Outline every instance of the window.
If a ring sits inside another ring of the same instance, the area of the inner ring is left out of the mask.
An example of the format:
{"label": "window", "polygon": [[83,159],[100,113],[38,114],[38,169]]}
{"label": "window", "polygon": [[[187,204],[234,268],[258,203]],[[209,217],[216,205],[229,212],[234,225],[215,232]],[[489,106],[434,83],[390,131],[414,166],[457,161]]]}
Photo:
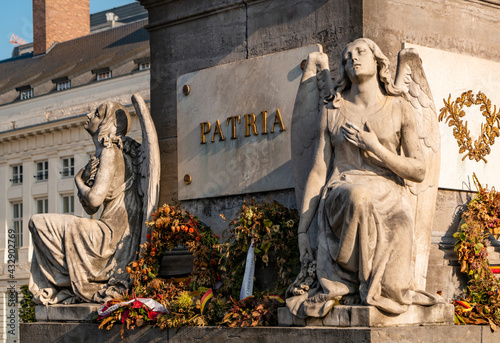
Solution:
{"label": "window", "polygon": [[145,70],[150,69],[150,62],[146,62],[142,63],[139,63],[139,70]]}
{"label": "window", "polygon": [[62,91],[71,88],[71,81],[69,80],[65,80],[57,83],[56,88],[57,91]]}
{"label": "window", "polygon": [[35,174],[36,181],[44,181],[48,180],[48,161],[43,161],[41,162],[37,162],[36,165],[36,176]]}
{"label": "window", "polygon": [[66,177],[70,177],[74,176],[74,158],[72,157],[70,158],[63,158],[62,161],[62,168],[61,175],[63,178]]}
{"label": "window", "polygon": [[74,212],[74,196],[72,195],[65,195],[67,196],[62,196],[62,212],[65,214],[73,214]]}
{"label": "window", "polygon": [[111,78],[112,76],[111,71],[104,71],[106,72],[97,73],[96,76],[96,80],[98,81]]}
{"label": "window", "polygon": [[30,89],[24,90],[19,91],[20,96],[20,100],[25,100],[33,97],[34,95],[33,89],[31,87]]}
{"label": "window", "polygon": [[15,247],[15,257],[17,261],[18,259],[18,248],[23,246],[23,233],[22,229],[23,223],[23,204],[21,203],[14,203],[12,204],[13,214],[12,218],[13,224],[14,235]]}
{"label": "window", "polygon": [[48,213],[48,199],[46,198],[42,199],[37,199],[36,202],[36,213],[39,214],[44,213]]}
{"label": "window", "polygon": [[9,180],[11,181],[13,185],[17,185],[22,184],[23,178],[23,166],[21,165],[15,165],[17,166],[12,166],[12,178]]}

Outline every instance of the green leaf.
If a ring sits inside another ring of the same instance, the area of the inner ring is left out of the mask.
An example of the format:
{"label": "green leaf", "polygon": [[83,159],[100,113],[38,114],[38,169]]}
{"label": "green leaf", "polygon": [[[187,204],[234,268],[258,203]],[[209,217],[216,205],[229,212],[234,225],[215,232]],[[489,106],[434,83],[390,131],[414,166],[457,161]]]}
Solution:
{"label": "green leaf", "polygon": [[263,222],[266,227],[270,228],[273,224],[271,221],[272,220],[270,220],[266,218],[266,219],[263,220]]}
{"label": "green leaf", "polygon": [[270,241],[266,241],[261,247],[261,251],[262,249],[266,255],[267,254],[269,249],[270,249],[271,245],[271,242]]}

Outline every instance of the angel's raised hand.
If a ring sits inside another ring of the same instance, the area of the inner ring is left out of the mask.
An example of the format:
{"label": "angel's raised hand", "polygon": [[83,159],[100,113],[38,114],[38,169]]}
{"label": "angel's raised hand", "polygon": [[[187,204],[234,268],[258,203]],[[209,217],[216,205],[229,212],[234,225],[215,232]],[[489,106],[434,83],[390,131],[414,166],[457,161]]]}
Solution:
{"label": "angel's raised hand", "polygon": [[308,56],[307,64],[309,68],[313,68],[317,70],[329,69],[328,58],[328,57],[325,53],[319,52],[310,52]]}

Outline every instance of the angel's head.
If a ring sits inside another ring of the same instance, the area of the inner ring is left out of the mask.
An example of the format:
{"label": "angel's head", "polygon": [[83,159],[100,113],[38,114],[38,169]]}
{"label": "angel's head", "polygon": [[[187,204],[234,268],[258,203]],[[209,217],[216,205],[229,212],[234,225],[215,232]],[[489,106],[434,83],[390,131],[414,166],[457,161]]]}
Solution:
{"label": "angel's head", "polygon": [[[360,38],[350,43],[343,49],[342,53],[341,64],[339,68],[339,77],[334,86],[334,92],[337,93],[336,98],[341,96],[342,92],[350,89],[352,84],[352,79],[358,73],[368,73],[372,72],[372,68],[377,68],[373,72],[377,72],[377,77],[381,86],[381,89],[389,95],[400,95],[402,91],[395,87],[392,81],[389,68],[390,64],[388,58],[384,55],[380,49],[372,40],[365,38]],[[360,59],[359,66],[355,60],[354,66],[347,65],[353,62],[354,54],[356,59]]]}
{"label": "angel's head", "polygon": [[107,102],[98,106],[94,112],[91,112],[87,115],[88,119],[84,127],[92,136],[97,135],[98,141],[108,147],[113,143],[117,143],[120,147],[122,139],[129,131],[131,123],[131,119],[129,113],[122,105],[115,102]]}

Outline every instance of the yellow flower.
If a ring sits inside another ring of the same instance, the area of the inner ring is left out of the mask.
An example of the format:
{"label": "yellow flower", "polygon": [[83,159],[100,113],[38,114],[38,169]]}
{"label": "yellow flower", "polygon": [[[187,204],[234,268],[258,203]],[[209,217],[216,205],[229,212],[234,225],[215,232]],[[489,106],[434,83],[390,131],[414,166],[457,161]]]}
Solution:
{"label": "yellow flower", "polygon": [[191,296],[189,292],[185,291],[180,293],[176,300],[177,304],[182,308],[188,309],[189,308],[193,305],[193,301]]}
{"label": "yellow flower", "polygon": [[269,258],[267,254],[265,254],[264,256],[263,254],[262,260],[265,264],[266,262],[266,266],[269,262]]}

